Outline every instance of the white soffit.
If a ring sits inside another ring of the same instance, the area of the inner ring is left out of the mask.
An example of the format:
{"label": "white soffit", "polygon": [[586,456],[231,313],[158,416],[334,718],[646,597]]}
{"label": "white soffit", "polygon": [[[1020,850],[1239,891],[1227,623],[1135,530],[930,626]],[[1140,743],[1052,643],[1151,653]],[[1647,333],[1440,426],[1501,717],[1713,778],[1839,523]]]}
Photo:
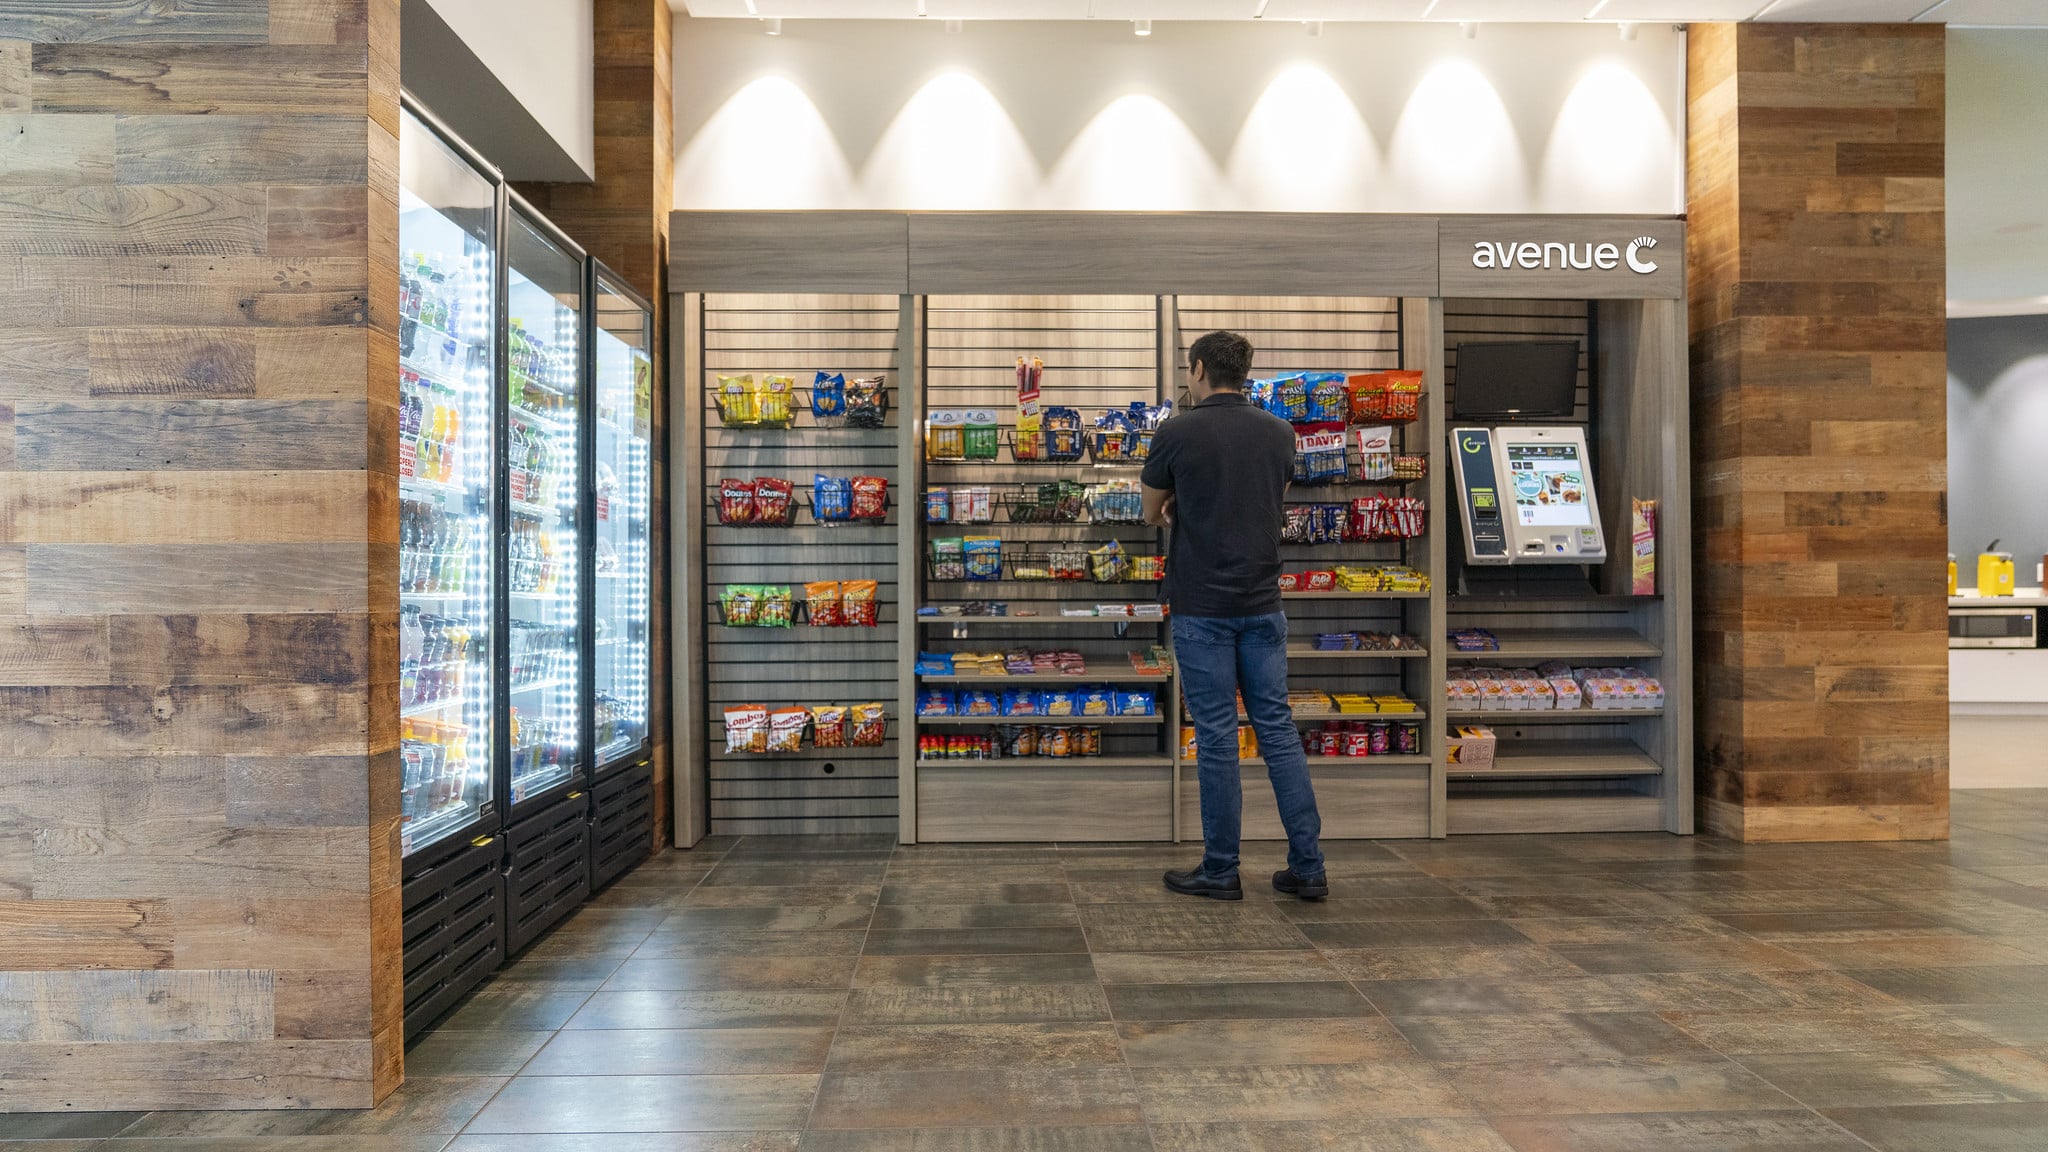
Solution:
{"label": "white soffit", "polygon": [[1935,0],[1778,0],[1758,13],[1756,19],[1767,22],[1861,22],[1894,23],[1911,21],[1935,5]]}
{"label": "white soffit", "polygon": [[2018,27],[2048,27],[2048,0],[1949,0],[1946,4],[1928,13],[1925,19],[1954,25]]}
{"label": "white soffit", "polygon": [[1448,21],[1513,22],[1562,22],[1583,20],[1596,5],[1598,0],[1441,0],[1429,17],[1433,20]]}
{"label": "white soffit", "polygon": [[1599,10],[1598,19],[1604,21],[1650,22],[1655,21],[1686,22],[1737,22],[1746,20],[1755,14],[1769,0],[1611,0],[1607,5]]}

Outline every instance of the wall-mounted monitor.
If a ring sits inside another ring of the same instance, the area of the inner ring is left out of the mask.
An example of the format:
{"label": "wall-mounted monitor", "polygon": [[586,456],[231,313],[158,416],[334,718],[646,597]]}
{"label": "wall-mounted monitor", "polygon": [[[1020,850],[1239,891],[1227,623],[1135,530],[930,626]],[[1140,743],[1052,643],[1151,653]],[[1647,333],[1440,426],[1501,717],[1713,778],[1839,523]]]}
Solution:
{"label": "wall-mounted monitor", "polygon": [[1577,339],[1500,342],[1462,342],[1457,345],[1452,401],[1454,418],[1485,422],[1570,419],[1575,412],[1580,350]]}

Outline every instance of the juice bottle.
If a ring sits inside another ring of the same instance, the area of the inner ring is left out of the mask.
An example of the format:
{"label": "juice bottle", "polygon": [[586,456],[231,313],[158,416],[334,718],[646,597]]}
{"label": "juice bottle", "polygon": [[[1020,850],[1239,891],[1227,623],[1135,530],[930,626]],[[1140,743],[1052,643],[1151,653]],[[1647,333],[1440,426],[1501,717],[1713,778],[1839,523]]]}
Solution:
{"label": "juice bottle", "polygon": [[440,478],[443,482],[458,483],[460,474],[458,448],[460,431],[460,411],[451,404],[447,409],[444,441],[441,454],[442,474]]}

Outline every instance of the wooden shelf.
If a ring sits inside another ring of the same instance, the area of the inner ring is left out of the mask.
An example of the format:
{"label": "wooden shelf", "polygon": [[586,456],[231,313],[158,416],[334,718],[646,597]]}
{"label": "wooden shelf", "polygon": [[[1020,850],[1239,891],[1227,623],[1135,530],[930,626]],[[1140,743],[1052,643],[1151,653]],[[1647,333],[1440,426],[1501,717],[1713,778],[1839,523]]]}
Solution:
{"label": "wooden shelf", "polygon": [[916,616],[920,625],[930,626],[964,624],[1038,627],[1065,626],[1079,624],[1124,624],[1163,625],[1168,622],[1166,617],[1128,617],[1039,615],[1031,616]]}
{"label": "wooden shelf", "polygon": [[1446,712],[1446,719],[1453,721],[1474,721],[1506,727],[1522,724],[1566,724],[1660,718],[1665,715],[1664,709],[1579,709],[1521,710],[1517,711],[1454,709]]}
{"label": "wooden shelf", "polygon": [[1039,756],[1035,757],[973,758],[947,758],[921,759],[916,762],[917,768],[945,768],[958,767],[991,768],[1018,767],[1025,768],[1071,766],[1106,768],[1171,768],[1172,761],[1164,756],[1086,756],[1052,757]]}
{"label": "wooden shelf", "polygon": [[[1388,754],[1359,757],[1310,755],[1306,758],[1310,768],[1351,766],[1374,767],[1428,767],[1434,758],[1427,754]],[[1262,756],[1239,760],[1241,766],[1265,767],[1265,761]],[[1197,762],[1190,758],[1182,762],[1191,767]]]}
{"label": "wooden shelf", "polygon": [[1092,671],[1075,674],[1016,674],[996,675],[974,674],[965,675],[951,674],[940,675],[922,674],[918,677],[922,682],[937,684],[970,684],[994,686],[1054,683],[1164,683],[1170,678],[1165,672],[1141,672],[1131,669]]}
{"label": "wooden shelf", "polygon": [[1661,775],[1663,767],[1634,744],[1626,741],[1525,740],[1500,742],[1492,769],[1469,770],[1451,764],[1448,773],[1451,780],[1530,779],[1563,779]]}
{"label": "wooden shelf", "polygon": [[1508,791],[1449,795],[1447,805],[1448,830],[1451,836],[1482,834],[1627,832],[1663,831],[1662,803],[1657,797],[1632,793],[1556,791]]}
{"label": "wooden shelf", "polygon": [[[1156,726],[1164,723],[1165,717],[1161,715],[1141,716],[1076,716],[1060,717],[1038,716],[920,716],[915,719],[919,725],[954,726],[975,725],[1074,726]],[[1084,758],[1074,757],[1069,760]]]}
{"label": "wooden shelf", "polygon": [[1487,652],[1447,651],[1447,658],[1456,661],[1494,662],[1547,660],[1578,661],[1606,659],[1654,658],[1662,655],[1661,648],[1633,631],[1622,629],[1597,629],[1593,630],[1493,630],[1500,643],[1500,650]]}
{"label": "wooden shelf", "polygon": [[1381,591],[1355,592],[1334,590],[1330,591],[1303,591],[1281,592],[1283,600],[1428,600],[1431,592],[1403,592]]}
{"label": "wooden shelf", "polygon": [[1288,649],[1289,659],[1320,660],[1397,659],[1419,659],[1428,657],[1428,650],[1320,650],[1304,645],[1290,645]]}

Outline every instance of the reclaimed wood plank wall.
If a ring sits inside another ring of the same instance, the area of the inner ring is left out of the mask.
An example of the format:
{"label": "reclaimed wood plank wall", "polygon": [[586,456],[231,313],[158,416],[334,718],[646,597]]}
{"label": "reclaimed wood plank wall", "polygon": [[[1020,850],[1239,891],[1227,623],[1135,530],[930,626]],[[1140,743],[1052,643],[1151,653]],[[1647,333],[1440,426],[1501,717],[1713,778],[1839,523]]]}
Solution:
{"label": "reclaimed wood plank wall", "polygon": [[667,496],[669,485],[667,265],[673,174],[672,15],[667,0],[593,0],[595,147],[596,174],[591,184],[522,183],[515,186],[546,216],[653,303],[655,316],[652,361],[655,447],[652,470],[655,499],[650,536],[654,568],[650,718],[655,804],[654,839],[657,846],[670,842],[672,836],[670,642]]}
{"label": "reclaimed wood plank wall", "polygon": [[1697,574],[1699,786],[1706,829],[1751,840],[1942,839],[1948,822],[1947,736],[1944,145],[1945,30],[1927,25],[1693,24],[1688,41],[1689,237]]}
{"label": "reclaimed wood plank wall", "polygon": [[401,1077],[395,668],[398,0],[73,0],[0,6],[0,718],[0,1111],[369,1106]]}

